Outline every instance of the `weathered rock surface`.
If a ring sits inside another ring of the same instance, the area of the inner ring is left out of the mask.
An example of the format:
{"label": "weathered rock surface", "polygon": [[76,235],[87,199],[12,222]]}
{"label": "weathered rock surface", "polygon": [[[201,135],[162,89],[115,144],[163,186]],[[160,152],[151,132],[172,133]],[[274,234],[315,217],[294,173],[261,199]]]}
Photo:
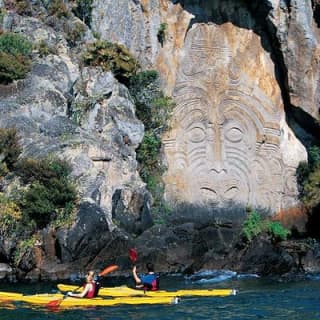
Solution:
{"label": "weathered rock surface", "polygon": [[[256,239],[250,246],[237,247],[246,205],[269,210],[271,214],[297,209],[299,204],[295,173],[299,161],[306,160],[306,146],[319,137],[319,5],[318,1],[254,1],[132,0],[106,1],[96,0],[93,5],[91,30],[72,14],[67,21],[80,24],[86,31],[79,41],[70,45],[70,34],[66,34],[64,25],[52,17],[42,18],[47,12],[42,3],[35,1],[28,15],[19,15],[12,8],[8,9],[2,21],[2,30],[22,33],[37,45],[43,41],[54,50],[45,57],[34,49],[32,70],[26,79],[0,88],[0,127],[17,127],[25,157],[40,157],[53,153],[71,163],[73,177],[79,191],[81,200],[74,224],[69,228],[41,231],[41,240],[22,257],[16,271],[9,266],[14,250],[14,243],[0,238],[1,278],[58,279],[81,273],[87,268],[101,268],[110,263],[118,263],[124,271],[130,266],[126,250],[131,246],[137,246],[142,262],[153,260],[161,271],[178,271],[189,272],[203,268],[226,268],[263,274],[285,274],[291,271],[319,271],[319,244],[275,243],[267,238]],[[181,203],[195,205],[196,209],[183,211],[178,205],[165,224],[154,224],[151,213],[152,200],[138,174],[135,150],[143,139],[144,125],[135,117],[135,106],[127,88],[116,80],[112,74],[97,67],[83,67],[80,58],[86,42],[93,41],[95,33],[102,39],[123,44],[138,58],[143,69],[157,69],[161,75],[164,91],[177,101],[169,130],[163,138],[164,161],[168,169],[164,176],[166,200],[173,205]],[[161,24],[166,24],[164,39],[159,43],[158,34]],[[1,186],[7,192],[15,182],[8,179]],[[0,8],[6,3],[0,0]]]}

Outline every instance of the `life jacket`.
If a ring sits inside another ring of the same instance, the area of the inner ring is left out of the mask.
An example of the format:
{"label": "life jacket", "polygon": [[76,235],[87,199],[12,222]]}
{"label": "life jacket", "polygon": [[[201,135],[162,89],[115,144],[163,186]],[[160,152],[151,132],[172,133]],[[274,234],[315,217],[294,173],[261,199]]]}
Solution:
{"label": "life jacket", "polygon": [[98,294],[98,290],[99,292],[100,287],[96,282],[92,281],[91,284],[92,284],[92,288],[88,291],[85,297],[86,298],[93,298],[97,296]]}
{"label": "life jacket", "polygon": [[143,290],[148,291],[155,291],[159,290],[159,277],[155,274],[149,274],[142,277]]}

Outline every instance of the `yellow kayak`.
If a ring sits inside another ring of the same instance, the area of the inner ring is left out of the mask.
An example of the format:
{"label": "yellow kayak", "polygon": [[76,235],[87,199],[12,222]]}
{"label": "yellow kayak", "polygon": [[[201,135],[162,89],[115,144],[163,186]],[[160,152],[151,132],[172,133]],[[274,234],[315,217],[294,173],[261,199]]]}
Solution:
{"label": "yellow kayak", "polygon": [[18,301],[43,306],[65,308],[80,307],[110,306],[122,304],[138,305],[139,304],[173,304],[178,302],[177,298],[169,297],[130,297],[112,298],[108,299],[100,297],[88,299],[89,298],[78,298],[66,296],[62,294],[44,294],[24,295],[19,293],[9,292],[0,292],[0,304],[9,300],[12,302]]}
{"label": "yellow kayak", "polygon": [[[186,289],[174,291],[167,291],[163,290],[155,291],[146,291],[130,288],[126,286],[118,286],[120,287],[100,288],[99,292],[99,296],[122,297],[136,297],[141,296],[154,297],[172,297],[195,296],[228,296],[237,294],[235,289]],[[81,291],[81,288],[73,285],[58,284],[58,289],[63,292],[72,291]]]}

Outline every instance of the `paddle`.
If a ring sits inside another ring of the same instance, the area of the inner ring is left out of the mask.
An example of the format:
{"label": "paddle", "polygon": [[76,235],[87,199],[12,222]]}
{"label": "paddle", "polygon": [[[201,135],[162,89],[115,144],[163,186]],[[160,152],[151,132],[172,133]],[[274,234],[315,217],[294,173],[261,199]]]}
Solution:
{"label": "paddle", "polygon": [[[54,300],[51,301],[47,303],[46,307],[52,308],[56,308],[59,307],[63,300],[67,297],[68,297],[68,294],[65,294],[62,298]],[[99,276],[104,276],[118,269],[118,266],[116,265],[112,265],[108,266],[99,273]],[[71,291],[74,292],[81,288],[83,286],[81,286]]]}
{"label": "paddle", "polygon": [[118,269],[118,265],[111,265],[102,270],[99,274],[99,276],[104,276]]}
{"label": "paddle", "polygon": [[134,248],[130,248],[129,251],[129,256],[131,261],[133,265],[135,265],[137,260],[137,252]]}

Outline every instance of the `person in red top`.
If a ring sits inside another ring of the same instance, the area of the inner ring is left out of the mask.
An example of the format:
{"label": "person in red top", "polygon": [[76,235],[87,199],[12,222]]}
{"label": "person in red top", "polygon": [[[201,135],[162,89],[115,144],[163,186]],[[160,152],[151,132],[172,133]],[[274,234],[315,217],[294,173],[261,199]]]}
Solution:
{"label": "person in red top", "polygon": [[94,298],[96,295],[96,284],[94,280],[94,271],[90,270],[92,271],[89,271],[86,277],[86,283],[81,293],[79,293],[67,292],[68,296],[82,298]]}

